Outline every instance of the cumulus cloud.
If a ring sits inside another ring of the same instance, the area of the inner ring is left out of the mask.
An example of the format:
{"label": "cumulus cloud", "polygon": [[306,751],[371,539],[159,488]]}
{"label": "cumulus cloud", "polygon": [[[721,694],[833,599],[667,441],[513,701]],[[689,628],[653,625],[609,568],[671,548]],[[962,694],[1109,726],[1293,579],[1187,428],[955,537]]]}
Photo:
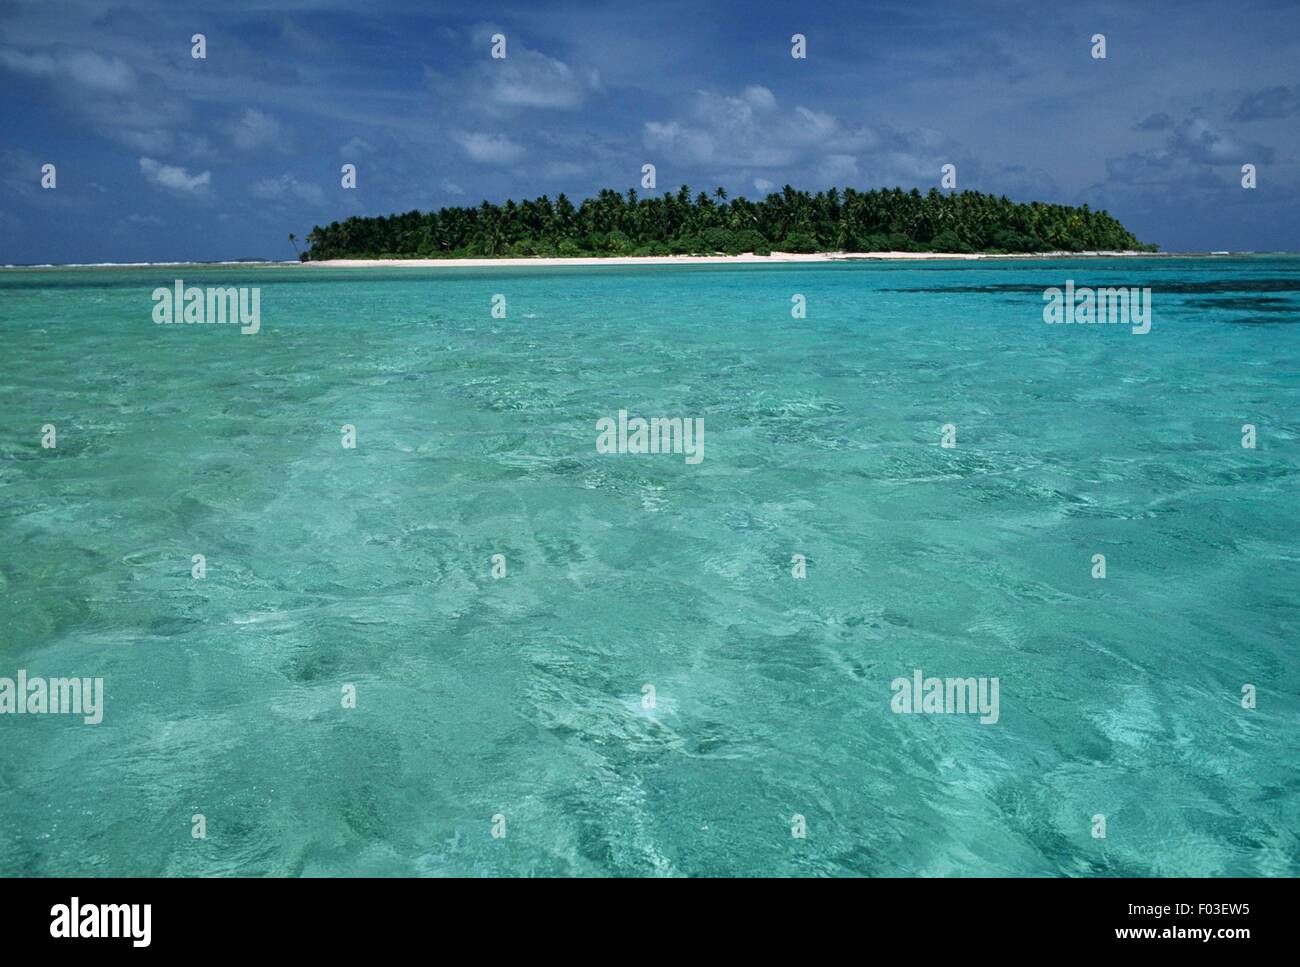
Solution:
{"label": "cumulus cloud", "polygon": [[465,154],[472,160],[484,164],[510,164],[522,158],[525,153],[524,148],[505,135],[479,132],[460,133],[456,138]]}
{"label": "cumulus cloud", "polygon": [[[508,57],[501,59],[484,59],[458,78],[444,75],[428,66],[424,67],[425,81],[440,99],[462,111],[468,108],[481,108],[491,115],[512,114],[525,109],[570,110],[583,106],[591,93],[601,89],[600,73],[595,69],[573,66],[539,51],[526,48],[515,37],[509,36]],[[492,25],[481,24],[472,30],[472,43],[487,52],[492,34],[504,31]],[[473,90],[473,98],[467,100],[464,93]]]}
{"label": "cumulus cloud", "polygon": [[139,162],[140,171],[146,179],[158,186],[178,193],[196,195],[206,191],[210,185],[210,172],[206,170],[196,175],[191,175],[185,168],[161,163],[149,157],[140,157]]}
{"label": "cumulus cloud", "polygon": [[775,97],[770,90],[760,85],[747,85],[742,92],[741,99],[752,107],[761,110],[770,110],[776,107]]}
{"label": "cumulus cloud", "polygon": [[275,119],[264,112],[253,108],[247,108],[240,117],[227,125],[226,130],[236,148],[250,152],[265,148],[280,149],[284,147],[285,133],[281,124]]}
{"label": "cumulus cloud", "polygon": [[1242,193],[1237,190],[1241,165],[1270,163],[1277,152],[1273,147],[1243,139],[1223,124],[1210,119],[1200,110],[1193,110],[1179,120],[1169,119],[1162,125],[1167,131],[1163,146],[1145,151],[1129,152],[1105,159],[1106,176],[1104,181],[1083,189],[1083,194],[1091,199],[1101,198],[1118,210],[1150,209],[1159,204],[1172,204],[1171,199],[1182,199],[1187,206],[1206,205],[1218,210],[1231,200],[1242,200]]}
{"label": "cumulus cloud", "polygon": [[641,135],[647,150],[681,168],[703,169],[701,174],[753,185],[759,192],[771,191],[774,185],[787,182],[807,187],[836,185],[919,185],[936,183],[941,163],[964,161],[967,155],[953,139],[935,129],[923,128],[900,130],[884,124],[861,125],[801,105],[783,106],[769,88],[752,84],[734,95],[708,91],[697,91],[678,118],[646,121]]}
{"label": "cumulus cloud", "polygon": [[847,127],[832,115],[797,106],[792,110],[780,110],[770,89],[752,84],[735,97],[710,91],[697,91],[685,117],[662,121],[647,121],[643,129],[644,146],[680,164],[744,167],[788,167],[809,162],[814,156],[840,155],[837,165],[844,168],[854,153],[872,148],[878,139],[868,130]]}
{"label": "cumulus cloud", "polygon": [[1170,199],[1178,199],[1184,207],[1201,208],[1207,211],[1221,211],[1225,203],[1241,199],[1242,193],[1236,190],[1240,165],[1247,163],[1268,163],[1276,152],[1269,146],[1244,141],[1223,130],[1197,111],[1172,125],[1164,145],[1160,149],[1128,153],[1106,159],[1106,180],[1083,190],[1083,195],[1118,210],[1143,211],[1170,204]]}
{"label": "cumulus cloud", "polygon": [[481,69],[486,81],[485,95],[493,103],[501,107],[524,108],[572,109],[582,105],[589,91],[599,88],[599,75],[594,71],[579,72],[562,62],[536,51],[524,49],[510,52],[508,58],[482,65]]}
{"label": "cumulus cloud", "polygon": [[1193,116],[1179,123],[1169,140],[1170,149],[1175,153],[1195,163],[1207,165],[1238,165],[1246,161],[1259,162],[1272,161],[1273,149],[1262,145],[1244,143],[1218,130],[1205,119]]}

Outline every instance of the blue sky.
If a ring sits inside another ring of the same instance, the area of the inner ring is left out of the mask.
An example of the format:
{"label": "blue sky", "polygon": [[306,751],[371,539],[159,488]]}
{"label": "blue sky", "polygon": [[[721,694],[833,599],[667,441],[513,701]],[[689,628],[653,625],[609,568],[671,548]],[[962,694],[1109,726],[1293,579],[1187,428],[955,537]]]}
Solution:
{"label": "blue sky", "polygon": [[[937,185],[943,163],[958,166],[958,187],[1110,209],[1141,238],[1172,250],[1300,250],[1300,9],[1292,2],[1061,3],[1021,2],[623,2],[433,3],[426,0],[292,0],[237,2],[0,0],[0,263],[292,258],[287,236],[343,217],[566,192],[575,200],[601,189],[638,187],[643,163],[656,164],[659,190],[724,188],[754,198],[787,183],[803,188]],[[1259,169],[1256,190],[1242,190],[1240,168],[1249,162]],[[357,189],[339,186],[344,162],[357,165]],[[507,36],[506,60],[489,57],[494,32]],[[807,58],[789,56],[793,33],[807,36]],[[1089,56],[1094,33],[1106,34],[1106,60]],[[190,57],[195,32],[207,36],[207,59]],[[39,186],[46,162],[57,167],[57,188]]]}

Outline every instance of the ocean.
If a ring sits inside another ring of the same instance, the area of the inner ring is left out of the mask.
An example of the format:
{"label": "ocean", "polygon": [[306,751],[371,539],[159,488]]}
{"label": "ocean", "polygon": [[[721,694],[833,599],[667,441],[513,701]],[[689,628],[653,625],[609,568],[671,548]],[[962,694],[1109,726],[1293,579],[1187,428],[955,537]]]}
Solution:
{"label": "ocean", "polygon": [[[100,268],[0,271],[0,868],[7,875],[926,875],[1300,875],[1300,257],[1256,257],[502,269]],[[260,327],[155,323],[153,291],[188,286],[259,288]],[[1045,291],[1066,287],[1150,289],[1150,325],[1044,323]],[[700,425],[701,456],[598,446],[598,423],[621,415]],[[35,679],[102,679],[102,722],[36,710],[15,683]],[[995,687],[997,716],[921,700],[930,677]]]}

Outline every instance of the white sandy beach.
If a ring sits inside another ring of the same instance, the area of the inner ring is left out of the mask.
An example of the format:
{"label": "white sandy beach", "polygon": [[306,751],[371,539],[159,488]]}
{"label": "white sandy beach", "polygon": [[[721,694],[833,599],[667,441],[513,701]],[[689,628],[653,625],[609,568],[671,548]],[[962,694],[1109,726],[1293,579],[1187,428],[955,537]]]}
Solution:
{"label": "white sandy beach", "polygon": [[271,268],[385,268],[389,267],[436,268],[609,266],[653,266],[657,265],[822,263],[868,261],[1007,260],[1039,260],[1105,258],[1202,258],[1254,253],[1202,252],[1085,251],[1011,254],[886,252],[862,253],[791,253],[775,252],[769,256],[759,256],[749,253],[739,255],[681,256],[559,257],[340,259],[302,262],[294,260],[270,261],[245,260],[206,262],[117,262],[14,265],[0,265],[0,270],[96,269],[129,268],[236,267],[266,269]]}
{"label": "white sandy beach", "polygon": [[839,263],[843,261],[929,261],[959,259],[967,261],[997,259],[1109,259],[1113,257],[1170,257],[1174,252],[1044,252],[1027,255],[986,255],[982,252],[773,252],[769,255],[759,255],[749,252],[744,255],[624,255],[605,257],[579,257],[575,259],[549,259],[526,257],[522,259],[328,259],[297,264],[310,268],[393,268],[399,266],[415,269],[446,268],[450,269],[491,268],[512,265],[530,265],[546,268],[568,265],[770,265],[776,263]]}
{"label": "white sandy beach", "polygon": [[995,255],[980,253],[925,253],[903,252],[847,253],[813,253],[809,254],[774,252],[769,256],[760,256],[750,253],[737,255],[687,256],[554,257],[401,259],[338,259],[295,263],[307,267],[406,267],[419,268],[442,267],[452,268],[526,266],[541,267],[585,266],[645,266],[657,265],[811,263],[855,261],[897,261],[1031,259],[1104,257],[1159,257],[1167,253],[1127,252],[1061,252],[1034,254]]}
{"label": "white sandy beach", "polygon": [[480,267],[523,266],[548,267],[577,266],[643,266],[647,265],[809,263],[869,259],[977,259],[985,256],[974,254],[952,254],[894,252],[863,254],[837,253],[791,253],[773,252],[769,257],[751,254],[699,256],[682,255],[668,256],[554,257],[459,258],[411,259],[340,259],[299,263],[306,266],[341,267]]}

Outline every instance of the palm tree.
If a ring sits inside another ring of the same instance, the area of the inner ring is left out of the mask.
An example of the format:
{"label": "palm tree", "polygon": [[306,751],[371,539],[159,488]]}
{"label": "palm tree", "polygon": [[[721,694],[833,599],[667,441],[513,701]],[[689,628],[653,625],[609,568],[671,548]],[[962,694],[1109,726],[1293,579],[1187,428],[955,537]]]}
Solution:
{"label": "palm tree", "polygon": [[976,250],[1039,251],[1046,249],[1147,249],[1107,211],[1038,203],[1025,204],[973,191],[952,193],[908,191],[898,188],[868,191],[830,189],[812,194],[788,186],[754,203],[739,195],[730,201],[724,188],[693,196],[684,184],[678,192],[642,198],[633,189],[623,193],[607,189],[575,206],[564,194],[496,205],[488,202],[473,208],[452,208],[371,218],[354,217],[313,228],[306,240],[309,249],[300,252],[295,234],[288,235],[300,259],[356,258],[371,255],[503,255],[520,245],[526,255],[536,246],[546,252],[565,247],[565,254],[605,254],[633,247],[698,248],[696,236],[714,233],[707,245],[725,251],[729,234],[745,232],[744,245],[776,244],[793,235],[807,235],[802,241],[818,251],[883,244],[927,246],[941,235]]}
{"label": "palm tree", "polygon": [[297,238],[295,233],[289,233],[288,240],[292,243],[300,262],[302,258],[302,253],[300,252],[296,243]]}

